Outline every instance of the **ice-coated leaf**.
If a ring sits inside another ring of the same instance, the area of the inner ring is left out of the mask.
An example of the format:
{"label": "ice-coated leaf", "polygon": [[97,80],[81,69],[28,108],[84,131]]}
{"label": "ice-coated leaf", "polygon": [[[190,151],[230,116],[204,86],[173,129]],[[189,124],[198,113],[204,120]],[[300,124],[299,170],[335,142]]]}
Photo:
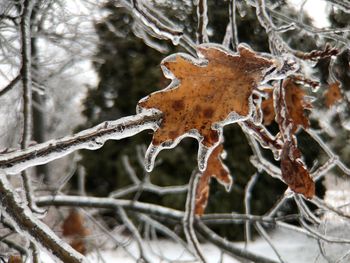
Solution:
{"label": "ice-coated leaf", "polygon": [[286,142],[282,150],[281,163],[281,167],[282,177],[286,183],[287,183],[291,190],[297,193],[303,194],[306,198],[312,198],[315,194],[315,184],[311,178],[309,173],[301,159],[301,153],[297,147],[291,142]]}
{"label": "ice-coated leaf", "polygon": [[68,215],[65,219],[62,225],[62,234],[64,237],[68,237],[72,240],[70,240],[70,244],[75,250],[84,255],[85,255],[87,251],[86,245],[86,241],[85,239],[90,233],[89,229],[84,225],[85,221],[83,215],[76,209],[71,209],[70,213]]}
{"label": "ice-coated leaf", "polygon": [[340,83],[338,82],[333,82],[335,83],[331,83],[328,88],[324,95],[325,99],[325,103],[328,108],[329,108],[338,102],[342,99],[342,96],[340,88]]}
{"label": "ice-coated leaf", "polygon": [[[309,121],[304,111],[309,110],[313,107],[305,98],[306,93],[301,87],[290,79],[286,79],[283,87],[285,91],[285,99],[286,107],[288,111],[288,119],[292,122],[294,127],[302,126],[304,128],[309,128]],[[263,121],[264,125],[270,125],[275,118],[275,113],[273,103],[273,96],[272,89],[268,89],[264,91],[269,95],[266,99],[262,101],[261,105],[263,113]]]}
{"label": "ice-coated leaf", "polygon": [[[218,45],[210,44],[203,44],[196,47],[200,59],[196,59],[186,54],[181,53],[173,54],[162,61],[163,74],[173,82],[163,90],[151,94],[138,102],[138,111],[141,112],[145,109],[158,109],[164,114],[159,127],[154,133],[152,143],[146,154],[146,169],[149,171],[153,169],[153,164],[156,156],[161,149],[175,147],[183,137],[195,137],[199,142],[198,166],[201,171],[205,170],[207,161],[211,152],[220,143],[222,135],[222,127],[227,124],[245,120],[252,115],[252,92],[259,86],[261,82],[272,74],[278,77],[275,69],[281,65],[274,59],[255,52],[245,45],[238,45],[238,53],[233,53]],[[283,68],[284,75],[287,68]]]}
{"label": "ice-coated leaf", "polygon": [[224,150],[222,144],[219,144],[213,151],[208,159],[208,163],[206,169],[202,174],[198,183],[196,191],[195,214],[202,215],[207,204],[209,196],[209,185],[211,177],[214,177],[220,183],[225,186],[226,190],[229,191],[232,185],[232,178],[228,169],[223,163],[221,159],[222,154]]}

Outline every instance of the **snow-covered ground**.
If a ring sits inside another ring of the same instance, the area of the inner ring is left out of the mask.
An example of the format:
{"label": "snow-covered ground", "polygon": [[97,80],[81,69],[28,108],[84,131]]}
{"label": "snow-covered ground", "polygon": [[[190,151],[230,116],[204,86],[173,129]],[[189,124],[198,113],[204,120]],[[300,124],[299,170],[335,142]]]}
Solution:
{"label": "snow-covered ground", "polygon": [[[271,234],[273,244],[279,253],[284,263],[324,263],[328,262],[321,254],[317,241],[302,234],[283,229],[279,229],[278,231]],[[168,240],[161,240],[157,242],[153,241],[149,242],[144,242],[144,248],[145,254],[148,260],[155,263],[178,262],[196,262],[190,254],[180,245]],[[98,252],[94,252],[88,255],[89,262],[101,262],[112,263],[116,262],[129,263],[136,263],[139,253],[138,248],[136,243],[130,242],[126,249],[120,248],[112,250],[103,250]],[[210,244],[202,244],[201,247],[208,263],[241,263],[227,254],[222,254],[218,248]],[[260,255],[279,262],[279,259],[269,244],[263,239],[259,239],[249,244],[247,249]],[[49,263],[54,262],[48,256],[43,254],[42,256],[43,262]],[[244,242],[236,243],[238,247],[244,247]],[[331,255],[331,251],[325,246],[325,252]],[[341,257],[343,253],[338,253],[337,257]],[[339,261],[344,263],[349,261],[343,261]],[[335,260],[330,262],[337,262]]]}

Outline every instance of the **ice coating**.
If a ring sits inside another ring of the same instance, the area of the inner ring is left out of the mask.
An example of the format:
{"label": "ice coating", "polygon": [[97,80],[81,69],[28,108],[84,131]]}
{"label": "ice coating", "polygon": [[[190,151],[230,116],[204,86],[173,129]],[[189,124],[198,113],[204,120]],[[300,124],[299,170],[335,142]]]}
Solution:
{"label": "ice coating", "polygon": [[258,54],[245,44],[238,45],[238,53],[233,53],[220,45],[212,44],[202,44],[197,47],[198,59],[183,53],[173,54],[163,60],[161,66],[165,77],[172,80],[171,84],[164,89],[153,93],[139,101],[137,108],[137,112],[146,112],[150,109],[157,109],[163,113],[162,121],[153,136],[152,143],[146,154],[146,167],[148,171],[152,170],[156,156],[162,149],[175,147],[184,137],[194,137],[199,142],[198,157],[198,167],[201,172],[205,170],[207,161],[212,151],[222,140],[222,130],[225,125],[250,119],[254,114],[255,122],[261,123],[261,114],[254,108],[261,103],[261,99],[257,92],[253,101],[253,94],[266,79],[278,79],[295,71],[297,67],[294,61],[284,59],[283,62],[270,55]]}
{"label": "ice coating", "polygon": [[[161,14],[155,10],[152,6],[147,6],[148,3],[146,1],[142,3],[135,1],[134,0],[133,5],[131,5],[125,1],[121,1],[123,6],[127,7],[138,20],[144,25],[145,29],[151,29],[153,32],[155,37],[162,39],[167,39],[171,40],[174,45],[178,45],[183,35],[182,30],[169,20]],[[156,12],[156,15],[151,14]]]}
{"label": "ice coating", "polygon": [[16,174],[26,169],[26,168],[44,164],[67,155],[79,149],[86,149],[95,150],[102,147],[107,140],[118,140],[123,138],[130,137],[144,130],[149,129],[155,130],[157,127],[157,123],[161,117],[161,113],[156,110],[150,110],[150,111],[134,116],[122,118],[116,121],[108,121],[100,124],[92,128],[83,131],[72,136],[68,136],[57,140],[53,140],[43,143],[31,146],[24,150],[17,151],[3,154],[0,155],[0,169],[7,174]]}

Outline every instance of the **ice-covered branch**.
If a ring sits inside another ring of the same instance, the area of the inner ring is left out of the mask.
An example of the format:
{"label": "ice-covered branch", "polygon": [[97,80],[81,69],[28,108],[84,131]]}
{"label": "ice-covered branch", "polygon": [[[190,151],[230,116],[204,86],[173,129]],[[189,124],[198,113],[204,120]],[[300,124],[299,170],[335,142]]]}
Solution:
{"label": "ice-covered branch", "polygon": [[35,0],[26,0],[23,4],[23,13],[20,26],[21,37],[21,41],[22,51],[21,49],[22,66],[20,72],[23,88],[23,112],[24,120],[23,131],[23,135],[21,145],[22,148],[26,148],[31,140],[32,122],[32,89],[31,66],[31,17],[32,11],[36,2]]}
{"label": "ice-covered branch", "polygon": [[161,14],[155,10],[151,8],[146,9],[146,0],[142,3],[136,0],[131,0],[132,4],[124,0],[119,1],[119,3],[123,6],[133,15],[137,22],[138,22],[143,26],[147,33],[160,39],[166,39],[171,41],[175,45],[179,44],[183,47],[189,52],[195,54],[195,45],[189,36],[185,35],[181,29],[176,26],[169,20]]}
{"label": "ice-covered branch", "polygon": [[185,213],[183,219],[183,226],[185,234],[187,241],[194,250],[196,255],[198,258],[200,262],[205,263],[206,261],[199,243],[198,239],[194,230],[195,211],[196,201],[196,193],[198,184],[201,174],[196,172],[194,172],[191,177],[189,184],[189,190],[187,194]]}
{"label": "ice-covered branch", "polygon": [[[38,206],[48,206],[52,205],[57,206],[72,206],[96,208],[106,208],[116,210],[119,206],[125,209],[147,214],[168,220],[173,220],[181,222],[184,216],[184,212],[177,210],[160,206],[159,205],[151,204],[130,200],[121,200],[109,198],[81,197],[82,196],[44,196],[36,198],[36,202]],[[216,245],[230,254],[236,256],[256,262],[269,263],[275,263],[275,261],[248,251],[239,247],[225,239],[219,236],[198,219],[194,219],[194,225],[195,229],[210,242]]]}
{"label": "ice-covered branch", "polygon": [[55,140],[51,140],[47,142],[28,147],[26,149],[0,155],[0,169],[7,174],[16,174],[27,168],[47,163],[53,160],[60,158],[80,149],[87,149],[94,150],[100,148],[108,140],[119,140],[128,137],[130,137],[146,129],[154,129],[161,118],[161,113],[157,111],[151,111],[149,112],[122,118],[115,121],[107,121],[92,128],[80,132],[74,135]]}
{"label": "ice-covered branch", "polygon": [[0,91],[0,97],[4,95],[14,87],[18,84],[21,79],[21,77],[22,76],[18,75],[13,79],[12,79],[6,87],[1,90]]}
{"label": "ice-covered branch", "polygon": [[25,206],[12,188],[6,177],[7,176],[0,171],[0,184],[1,210],[7,219],[11,221],[17,231],[27,237],[33,242],[48,250],[51,254],[63,262],[75,263],[76,262],[84,262],[84,257],[82,256],[68,245],[60,240],[52,230],[35,217],[28,207]]}
{"label": "ice-covered branch", "polygon": [[231,38],[232,42],[232,46],[234,50],[236,49],[239,43],[237,27],[236,20],[236,0],[230,0],[229,5],[229,13],[230,27],[232,34]]}
{"label": "ice-covered branch", "polygon": [[197,33],[196,32],[197,38],[197,44],[209,42],[207,31],[208,18],[207,13],[207,0],[199,0],[197,3],[197,16],[198,20]]}
{"label": "ice-covered branch", "polygon": [[342,9],[344,12],[349,13],[350,13],[350,2],[347,0],[327,0],[327,2],[333,5],[338,8]]}

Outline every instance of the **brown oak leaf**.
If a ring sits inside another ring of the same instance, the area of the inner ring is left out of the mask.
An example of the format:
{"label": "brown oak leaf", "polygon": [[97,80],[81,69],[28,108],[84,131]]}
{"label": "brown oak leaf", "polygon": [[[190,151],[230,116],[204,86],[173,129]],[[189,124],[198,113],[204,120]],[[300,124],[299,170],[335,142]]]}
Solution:
{"label": "brown oak leaf", "polygon": [[269,125],[273,122],[275,118],[275,114],[273,102],[273,89],[271,88],[272,89],[265,90],[265,92],[267,96],[261,103],[261,107],[263,114],[263,124],[265,125]]}
{"label": "brown oak leaf", "polygon": [[[293,124],[295,128],[301,125],[304,129],[309,127],[309,122],[308,118],[305,113],[305,110],[309,110],[313,107],[305,98],[306,94],[304,90],[300,86],[290,79],[286,79],[284,82],[285,97],[286,107],[287,105],[288,115],[290,120]],[[275,117],[275,112],[273,102],[273,89],[268,89],[264,91],[268,94],[268,98],[262,101],[261,106],[263,113],[263,125],[270,125],[274,121]]]}
{"label": "brown oak leaf", "polygon": [[327,90],[324,95],[325,97],[325,103],[328,108],[329,108],[336,103],[342,99],[342,96],[340,88],[340,84],[339,82],[335,82],[331,84],[330,84]]}
{"label": "brown oak leaf", "polygon": [[305,110],[309,110],[313,107],[309,102],[304,99],[306,94],[304,90],[291,79],[287,79],[284,81],[285,97],[289,117],[295,127],[301,126],[305,129],[309,127],[309,119],[305,114]]}
{"label": "brown oak leaf", "polygon": [[226,187],[226,189],[228,192],[232,185],[232,178],[228,169],[223,163],[221,159],[221,156],[224,149],[222,144],[219,144],[213,151],[209,157],[206,170],[203,172],[198,183],[196,191],[195,212],[196,215],[203,215],[204,211],[206,207],[209,196],[209,185],[211,177],[214,177],[219,182]]}
{"label": "brown oak leaf", "polygon": [[220,143],[222,135],[222,126],[249,118],[252,111],[252,91],[256,89],[267,73],[271,74],[279,64],[273,59],[260,55],[244,45],[238,45],[238,53],[233,53],[218,45],[208,44],[198,46],[198,53],[201,60],[182,53],[173,54],[162,61],[163,74],[173,82],[165,89],[151,94],[138,103],[138,113],[145,109],[158,109],[164,114],[159,127],[155,131],[152,142],[146,154],[146,170],[152,170],[155,157],[162,148],[174,148],[184,136],[196,137],[199,142],[199,156],[206,156],[199,159],[199,170],[204,171],[207,160],[212,150]]}
{"label": "brown oak leaf", "polygon": [[303,194],[306,198],[312,198],[315,193],[315,184],[301,159],[301,153],[299,149],[295,145],[293,142],[286,142],[283,147],[281,157],[281,167],[282,177],[286,183],[287,183],[291,190],[297,193]]}
{"label": "brown oak leaf", "polygon": [[19,255],[11,255],[8,260],[7,262],[10,263],[22,263],[23,261],[21,256]]}
{"label": "brown oak leaf", "polygon": [[83,216],[78,210],[74,209],[72,209],[69,214],[64,221],[62,225],[62,232],[63,236],[68,237],[71,241],[70,240],[70,245],[77,251],[83,254],[87,253],[86,252],[86,245],[85,240],[84,238],[88,236],[90,233],[89,229],[85,226],[85,221]]}

